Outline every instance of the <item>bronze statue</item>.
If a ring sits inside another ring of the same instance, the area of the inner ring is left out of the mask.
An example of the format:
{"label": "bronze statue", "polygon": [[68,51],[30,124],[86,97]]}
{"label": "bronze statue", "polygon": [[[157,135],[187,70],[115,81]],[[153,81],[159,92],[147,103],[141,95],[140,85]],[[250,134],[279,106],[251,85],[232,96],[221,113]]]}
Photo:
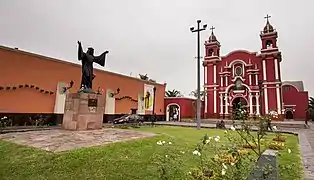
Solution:
{"label": "bronze statue", "polygon": [[92,89],[92,82],[95,77],[95,76],[93,73],[93,64],[94,62],[104,67],[105,66],[105,62],[106,54],[110,52],[108,51],[106,51],[99,56],[94,56],[94,49],[90,47],[85,54],[83,51],[82,46],[80,41],[78,41],[78,60],[82,61],[82,72],[81,87],[79,91],[79,92],[90,93],[94,93],[94,91]]}

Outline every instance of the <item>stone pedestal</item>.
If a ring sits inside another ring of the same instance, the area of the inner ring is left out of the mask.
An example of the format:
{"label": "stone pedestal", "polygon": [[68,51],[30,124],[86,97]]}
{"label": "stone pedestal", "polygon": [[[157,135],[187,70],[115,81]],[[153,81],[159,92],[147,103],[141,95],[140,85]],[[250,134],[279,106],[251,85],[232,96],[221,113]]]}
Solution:
{"label": "stone pedestal", "polygon": [[85,93],[70,93],[72,94],[67,94],[65,103],[65,107],[63,119],[62,128],[68,130],[86,130],[101,129],[103,122],[103,116],[105,108],[105,98],[101,95]]}

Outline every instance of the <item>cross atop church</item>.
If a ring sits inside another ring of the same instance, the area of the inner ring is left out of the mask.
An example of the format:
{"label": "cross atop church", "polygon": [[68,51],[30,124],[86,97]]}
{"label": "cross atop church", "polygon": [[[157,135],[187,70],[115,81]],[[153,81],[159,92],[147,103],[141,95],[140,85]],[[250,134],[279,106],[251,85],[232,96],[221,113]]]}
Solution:
{"label": "cross atop church", "polygon": [[267,23],[269,20],[269,18],[271,18],[271,16],[267,14],[266,17],[263,18],[267,19]]}
{"label": "cross atop church", "polygon": [[215,28],[213,25],[210,29],[212,32],[213,34],[213,31]]}

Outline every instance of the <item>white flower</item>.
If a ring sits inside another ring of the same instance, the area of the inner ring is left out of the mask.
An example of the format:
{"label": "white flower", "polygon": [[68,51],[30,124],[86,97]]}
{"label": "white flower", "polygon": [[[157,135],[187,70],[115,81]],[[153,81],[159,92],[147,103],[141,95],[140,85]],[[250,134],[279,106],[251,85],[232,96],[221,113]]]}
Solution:
{"label": "white flower", "polygon": [[226,174],[226,170],[224,169],[222,169],[221,174],[224,176]]}
{"label": "white flower", "polygon": [[189,170],[188,174],[192,174]]}
{"label": "white flower", "polygon": [[222,165],[223,169],[227,169],[227,166],[223,163]]}
{"label": "white flower", "polygon": [[217,142],[219,142],[220,138],[221,137],[217,136],[213,139]]}
{"label": "white flower", "polygon": [[195,150],[194,152],[193,150],[193,155],[195,155],[200,156],[201,154],[199,151]]}
{"label": "white flower", "polygon": [[160,140],[159,142],[158,140],[157,145],[163,145],[163,144]]}
{"label": "white flower", "polygon": [[229,128],[233,131],[235,131],[236,130],[234,126],[232,126]]}
{"label": "white flower", "polygon": [[185,152],[183,151],[179,151],[183,154],[185,154]]}
{"label": "white flower", "polygon": [[168,142],[169,145],[173,144],[171,143],[173,142]]}
{"label": "white flower", "polygon": [[272,129],[277,130],[277,127],[275,126],[272,127],[274,128]]}
{"label": "white flower", "polygon": [[168,155],[165,155],[166,158],[168,158]]}
{"label": "white flower", "polygon": [[291,150],[289,148],[288,151],[289,155],[291,152]]}
{"label": "white flower", "polygon": [[4,116],[0,119],[2,120],[7,119],[7,118],[8,117]]}
{"label": "white flower", "polygon": [[232,162],[230,163],[232,167],[233,166],[236,164]]}
{"label": "white flower", "polygon": [[167,142],[163,141],[162,140],[162,144],[165,144]]}

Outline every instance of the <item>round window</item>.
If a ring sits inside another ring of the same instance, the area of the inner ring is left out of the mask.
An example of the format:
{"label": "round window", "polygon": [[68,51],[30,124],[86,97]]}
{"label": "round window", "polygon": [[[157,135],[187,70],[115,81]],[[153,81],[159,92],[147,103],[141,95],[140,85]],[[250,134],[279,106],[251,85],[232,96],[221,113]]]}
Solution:
{"label": "round window", "polygon": [[241,67],[239,65],[237,68],[236,66],[235,73],[237,76],[241,76],[243,72]]}

